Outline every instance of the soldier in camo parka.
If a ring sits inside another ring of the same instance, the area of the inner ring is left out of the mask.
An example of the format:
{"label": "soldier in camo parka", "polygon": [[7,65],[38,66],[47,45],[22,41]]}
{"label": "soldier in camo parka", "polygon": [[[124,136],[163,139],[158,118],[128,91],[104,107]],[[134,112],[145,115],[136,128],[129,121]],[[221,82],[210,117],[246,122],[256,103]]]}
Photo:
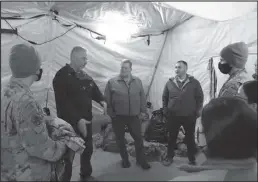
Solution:
{"label": "soldier in camo parka", "polygon": [[231,44],[230,44],[224,48],[222,50],[220,54],[221,58],[221,60],[219,63],[218,67],[221,73],[226,74],[230,75],[229,76],[228,80],[225,82],[220,91],[218,97],[241,97],[238,93],[239,88],[243,83],[247,81],[252,80],[252,77],[248,75],[248,74],[245,68],[246,63],[248,59],[248,49],[247,45],[243,42],[239,42]]}
{"label": "soldier in camo parka", "polygon": [[[53,164],[63,157],[68,148],[65,143],[65,139],[53,140],[50,136],[47,128],[51,126],[54,122],[50,117],[46,116],[42,109],[34,97],[30,89],[30,87],[34,81],[39,81],[42,75],[41,62],[37,52],[33,47],[23,44],[13,46],[10,53],[9,64],[12,72],[12,76],[6,88],[2,91],[1,100],[1,152],[1,181],[51,181],[53,172],[51,172]],[[72,127],[67,125],[67,128]]]}

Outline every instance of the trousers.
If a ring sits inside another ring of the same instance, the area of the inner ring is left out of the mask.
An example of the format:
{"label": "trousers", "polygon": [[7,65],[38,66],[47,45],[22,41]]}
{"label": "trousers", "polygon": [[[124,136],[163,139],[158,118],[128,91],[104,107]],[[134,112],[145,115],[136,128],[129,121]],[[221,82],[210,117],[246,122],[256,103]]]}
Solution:
{"label": "trousers", "polygon": [[167,149],[168,153],[167,154],[169,158],[173,158],[175,154],[174,150],[176,146],[177,139],[180,127],[183,126],[185,131],[185,140],[187,147],[187,153],[189,161],[195,161],[195,155],[197,151],[196,145],[195,142],[195,134],[194,136],[195,130],[196,120],[196,116],[178,116],[171,114],[168,118],[167,129],[169,133],[168,143],[168,147]]}
{"label": "trousers", "polygon": [[122,160],[128,160],[128,153],[126,148],[125,139],[125,128],[126,124],[128,126],[128,130],[130,134],[134,140],[136,155],[136,161],[139,163],[145,162],[146,159],[144,154],[144,150],[143,141],[141,133],[141,122],[138,118],[137,116],[118,116],[112,119],[112,124],[113,130],[115,134],[116,138],[116,142],[118,146]]}

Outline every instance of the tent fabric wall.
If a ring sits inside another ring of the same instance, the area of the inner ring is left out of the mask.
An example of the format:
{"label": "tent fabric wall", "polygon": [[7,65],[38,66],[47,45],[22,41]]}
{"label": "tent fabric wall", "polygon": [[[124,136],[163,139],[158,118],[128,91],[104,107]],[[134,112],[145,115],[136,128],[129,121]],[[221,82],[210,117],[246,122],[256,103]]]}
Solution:
{"label": "tent fabric wall", "polygon": [[227,75],[223,75],[218,71],[217,66],[219,59],[219,54],[222,48],[227,45],[239,41],[245,41],[249,46],[249,52],[254,54],[250,54],[246,68],[251,76],[254,72],[254,63],[257,59],[257,11],[249,13],[245,16],[233,20],[222,22],[217,22],[197,17],[192,18],[174,29],[169,31],[164,48],[162,52],[160,63],[153,84],[151,88],[150,97],[156,110],[162,107],[162,94],[164,86],[168,79],[174,75],[174,67],[176,62],[180,60],[184,60],[188,62],[189,68],[188,73],[192,75],[200,81],[205,95],[205,103],[207,103],[209,99],[209,83],[210,85],[208,66],[208,62],[211,57],[214,57],[215,67],[218,80],[218,91],[224,82],[228,77]]}
{"label": "tent fabric wall", "polygon": [[[138,26],[138,31],[133,35],[138,35],[154,33],[159,33],[172,27],[186,20],[191,16],[185,12],[177,11],[173,9],[164,7],[150,2],[86,2],[79,2],[75,3],[71,2],[56,2],[52,9],[58,9],[60,16],[64,17],[70,20],[74,20],[87,27],[97,32],[105,35],[105,29],[102,29],[102,24],[107,24],[107,17],[109,12],[116,13],[129,18],[124,22],[135,24]],[[115,17],[110,17],[111,21],[115,21]]]}
{"label": "tent fabric wall", "polygon": [[[70,32],[63,37],[53,42],[53,46],[55,50],[55,54],[53,60],[51,60],[51,78],[53,78],[56,71],[69,62],[69,54],[73,47],[78,45],[83,47],[87,49],[88,53],[88,64],[85,69],[86,72],[93,77],[102,92],[104,92],[105,87],[108,80],[114,76],[118,75],[122,59],[126,58],[132,60],[133,66],[133,74],[141,78],[142,80],[145,91],[147,91],[155,65],[161,50],[161,48],[165,40],[165,35],[156,36],[151,38],[151,42],[149,46],[146,43],[145,38],[140,38],[134,39],[127,43],[114,43],[107,40],[104,45],[104,41],[95,40],[90,37],[90,32],[80,29],[76,29]],[[65,31],[63,27],[55,23],[55,31],[59,33]],[[100,110],[98,105],[94,103],[95,111],[100,111]],[[53,94],[51,90],[50,95],[51,100],[53,100]],[[51,103],[54,109],[54,103]]]}
{"label": "tent fabric wall", "polygon": [[[23,16],[29,17],[35,15],[44,13],[48,13],[50,9],[58,11],[59,15],[67,19],[67,20],[74,21],[92,30],[105,35],[105,29],[103,29],[101,25],[109,23],[105,17],[109,12],[117,13],[124,16],[129,17],[125,22],[133,24],[137,24],[138,30],[135,35],[144,34],[155,33],[159,33],[185,21],[192,16],[187,13],[177,10],[170,8],[164,7],[158,4],[150,2],[75,2],[61,2],[55,1],[57,2],[2,2],[1,13],[4,17],[12,15],[16,15],[20,14]],[[114,21],[113,19],[110,21]]]}
{"label": "tent fabric wall", "polygon": [[[120,68],[120,63],[123,58],[128,58],[132,60],[133,64],[133,73],[142,79],[144,88],[146,92],[151,80],[152,74],[153,73],[166,37],[166,33],[156,36],[150,37],[150,45],[146,44],[147,37],[135,38],[127,42],[113,42],[112,40],[100,41],[93,39],[89,31],[79,28],[75,28],[64,36],[49,43],[39,46],[35,46],[39,51],[42,57],[44,73],[41,81],[33,85],[36,97],[44,107],[47,94],[48,98],[49,106],[55,115],[55,108],[54,95],[52,85],[52,80],[57,70],[69,62],[69,55],[73,46],[79,45],[86,48],[89,54],[89,63],[85,69],[95,80],[99,86],[102,92],[104,92],[105,85],[108,79],[117,74]],[[68,2],[2,2],[1,13],[4,17],[21,15],[19,16],[26,18],[41,14],[48,14],[50,9],[54,9],[58,10],[60,16],[65,20],[65,24],[72,22],[80,23],[84,26],[99,33],[105,34],[105,30],[99,30],[100,25],[105,23],[102,19],[107,10],[114,11],[134,17],[140,17],[142,25],[138,32],[139,34],[150,33],[159,33],[184,21],[191,16],[186,13],[154,5],[150,2],[132,2],[115,2],[111,3],[97,2],[78,2],[74,3]],[[51,20],[51,16],[47,16],[29,23],[32,20],[8,20],[13,27],[26,23],[28,24],[23,26],[18,29],[18,33],[26,39],[39,43],[49,40],[63,33],[67,30],[55,21]],[[1,41],[2,53],[1,57],[2,63],[2,71],[1,75],[2,87],[6,84],[10,77],[10,71],[8,63],[8,59],[10,48],[14,45],[25,41],[14,35],[2,35],[2,43]],[[2,28],[10,28],[2,19]],[[94,103],[94,107],[96,112],[100,111],[99,106]],[[64,21],[59,22],[64,23]]]}
{"label": "tent fabric wall", "polygon": [[[48,17],[46,17],[32,22],[28,24],[27,23],[32,20],[9,20],[8,22],[14,27],[25,24],[19,28],[19,33],[25,38],[40,43],[50,39],[53,37],[52,32],[52,20]],[[45,100],[46,89],[51,81],[48,76],[52,70],[49,69],[51,60],[53,59],[54,52],[52,52],[52,43],[48,43],[41,46],[34,46],[39,52],[40,57],[42,61],[42,68],[45,70],[42,76],[42,80],[33,84],[32,89],[35,93],[37,99],[42,103],[42,100]],[[9,67],[9,55],[11,47],[17,44],[22,43],[28,43],[28,42],[20,38],[15,35],[7,34],[1,34],[1,82],[2,90],[8,82],[11,75],[11,71]],[[5,21],[1,20],[1,28],[11,29]]]}
{"label": "tent fabric wall", "polygon": [[[125,58],[131,59],[133,63],[133,74],[141,78],[146,92],[149,85],[154,68],[160,54],[162,45],[164,44],[166,33],[161,35],[152,37],[149,47],[146,42],[146,38],[136,38],[127,43],[114,43],[107,40],[104,45],[104,41],[96,40],[91,37],[90,32],[79,28],[77,28],[68,33],[64,36],[49,43],[39,46],[35,46],[39,52],[43,62],[44,73],[41,81],[34,84],[32,89],[35,93],[35,96],[44,107],[46,102],[45,102],[48,92],[48,105],[54,115],[55,113],[55,105],[54,94],[52,86],[52,80],[56,72],[67,63],[69,63],[70,52],[74,46],[82,46],[88,50],[88,64],[85,69],[86,72],[93,77],[103,93],[108,80],[119,73],[120,69],[121,60]],[[48,40],[61,34],[67,30],[58,23],[47,17],[43,20],[35,21],[23,27],[19,32],[23,37],[36,42],[43,42]],[[2,62],[1,64],[2,70],[1,75],[2,87],[6,84],[10,77],[11,72],[9,68],[8,59],[10,48],[14,45],[25,41],[14,35],[2,35],[2,40],[5,39],[5,41],[1,43],[2,52],[1,57]],[[101,110],[98,104],[94,103],[94,112],[99,113]],[[8,21],[13,26],[20,22],[20,20],[16,20],[14,21]],[[2,19],[2,27],[9,28]]]}
{"label": "tent fabric wall", "polygon": [[196,16],[211,20],[221,21],[225,21],[234,19],[243,16],[257,8],[257,2],[163,2],[160,4],[163,4],[171,8],[174,8],[193,15]]}
{"label": "tent fabric wall", "polygon": [[[115,42],[111,40],[107,40],[105,44],[103,40],[94,40],[88,30],[76,28],[58,39],[40,46],[34,46],[39,51],[42,58],[44,71],[42,80],[33,85],[36,97],[44,106],[47,93],[49,93],[49,105],[54,115],[55,111],[54,93],[52,88],[52,80],[57,70],[69,62],[69,55],[73,46],[79,45],[86,48],[89,54],[89,63],[85,69],[95,80],[103,92],[108,79],[119,73],[120,63],[123,58],[130,58],[133,62],[133,74],[141,78],[146,92],[154,72],[156,63],[160,60],[157,70],[150,92],[148,100],[152,102],[155,110],[161,108],[161,97],[164,86],[169,77],[173,76],[173,69],[176,62],[181,59],[186,60],[189,65],[189,73],[195,76],[201,83],[205,93],[205,102],[209,101],[209,76],[207,68],[210,57],[215,56],[214,62],[218,79],[218,90],[227,77],[227,76],[220,74],[217,69],[218,57],[220,50],[228,44],[237,41],[244,41],[249,44],[249,51],[256,54],[249,56],[249,60],[247,68],[251,75],[254,72],[253,65],[257,58],[257,11],[248,14],[240,18],[223,22],[218,22],[197,17],[193,17],[187,13],[162,6],[158,3],[144,2],[114,2],[109,4],[102,2],[75,2],[2,2],[1,15],[8,16],[20,15],[23,17],[29,17],[41,14],[48,13],[52,7],[57,8],[61,17],[66,20],[81,23],[85,26],[100,33],[105,33],[105,31],[99,29],[99,25],[105,23],[101,19],[104,15],[106,10],[119,11],[119,13],[135,17],[139,17],[142,26],[139,30],[138,34],[152,33],[159,33],[169,28],[173,28],[169,32],[156,36],[151,36],[149,47],[146,42],[147,37],[135,38],[125,42]],[[28,39],[40,43],[51,39],[65,32],[68,28],[63,27],[49,16],[45,16],[19,28],[18,30],[19,34]],[[8,59],[10,48],[14,45],[25,41],[14,35],[1,34],[1,49],[1,77],[2,87],[6,84],[11,74],[8,63]],[[23,24],[32,20],[7,20],[14,26]],[[1,20],[2,28],[11,28],[2,20]],[[95,112],[100,111],[99,106],[94,104]],[[165,44],[162,50],[163,43]]]}

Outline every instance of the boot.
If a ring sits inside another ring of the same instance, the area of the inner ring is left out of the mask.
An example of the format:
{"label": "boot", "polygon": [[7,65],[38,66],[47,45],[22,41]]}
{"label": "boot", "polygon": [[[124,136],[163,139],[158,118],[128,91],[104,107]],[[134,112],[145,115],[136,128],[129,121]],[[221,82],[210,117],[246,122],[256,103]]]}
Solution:
{"label": "boot", "polygon": [[138,162],[137,160],[136,164],[140,166],[142,169],[147,170],[151,168],[150,164],[146,161],[142,162]]}
{"label": "boot", "polygon": [[162,162],[163,165],[166,166],[170,166],[173,162],[173,158],[169,157],[166,157]]}
{"label": "boot", "polygon": [[121,163],[122,167],[123,168],[130,168],[131,166],[131,164],[129,160],[122,160],[122,165]]}

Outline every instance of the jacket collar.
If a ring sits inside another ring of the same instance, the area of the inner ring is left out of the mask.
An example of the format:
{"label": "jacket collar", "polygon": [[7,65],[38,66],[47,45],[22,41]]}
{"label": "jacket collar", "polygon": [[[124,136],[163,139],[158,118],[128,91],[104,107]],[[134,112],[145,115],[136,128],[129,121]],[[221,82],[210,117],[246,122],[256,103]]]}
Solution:
{"label": "jacket collar", "polygon": [[11,77],[10,82],[10,87],[14,87],[12,86],[16,87],[17,86],[21,89],[31,94],[32,94],[31,89],[30,91],[30,87],[25,84],[18,78]]}
{"label": "jacket collar", "polygon": [[245,69],[241,69],[234,72],[230,75],[229,79],[233,78],[239,75],[241,75],[247,73],[246,69],[244,68]]}
{"label": "jacket collar", "polygon": [[[116,78],[117,81],[124,81],[124,80],[119,74]],[[135,80],[137,78],[135,76],[131,75],[130,78],[131,81]]]}
{"label": "jacket collar", "polygon": [[73,74],[71,75],[75,75],[76,72],[75,71],[69,64],[66,64],[66,66],[68,73]]}
{"label": "jacket collar", "polygon": [[[190,75],[187,74],[187,77],[185,81],[183,87],[182,85],[182,89],[189,83],[193,80],[194,77]],[[168,80],[172,81],[179,89],[179,86],[177,82],[177,76],[173,77],[172,77]]]}
{"label": "jacket collar", "polygon": [[76,71],[68,64],[66,64],[66,69],[67,67],[68,74],[70,74],[80,79],[85,79],[92,80],[92,79],[87,73],[82,70],[78,72],[74,72]]}
{"label": "jacket collar", "polygon": [[[192,81],[192,80],[194,77],[188,74],[187,75],[186,81],[187,80]],[[173,81],[177,79],[177,76],[173,77],[171,77],[170,80]]]}

